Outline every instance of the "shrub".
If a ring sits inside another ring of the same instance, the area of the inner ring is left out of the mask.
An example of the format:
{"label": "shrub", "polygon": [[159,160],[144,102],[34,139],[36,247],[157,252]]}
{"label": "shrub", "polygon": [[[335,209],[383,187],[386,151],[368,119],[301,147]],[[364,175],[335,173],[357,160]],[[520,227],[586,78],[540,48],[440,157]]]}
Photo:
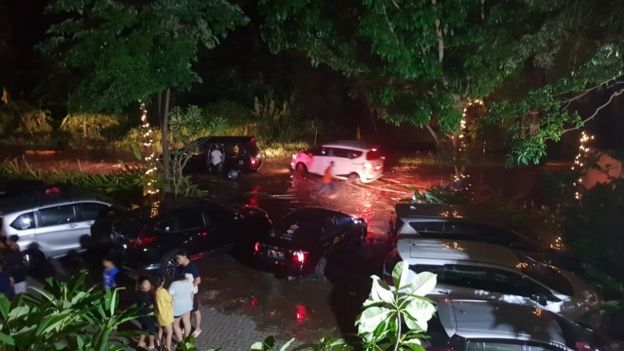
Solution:
{"label": "shrub", "polygon": [[120,126],[120,117],[112,115],[92,113],[79,113],[67,115],[62,121],[59,129],[70,134],[73,138],[79,138],[88,139],[86,138],[102,140],[102,133],[105,130]]}
{"label": "shrub", "polygon": [[68,282],[59,282],[51,278],[47,280],[45,289],[30,288],[35,292],[31,295],[21,295],[12,302],[0,293],[0,312],[2,319],[0,326],[0,349],[10,351],[32,351],[63,350],[92,351],[92,350],[107,351],[127,349],[123,345],[130,344],[129,335],[118,331],[119,326],[140,317],[140,310],[136,307],[119,310],[119,289],[102,291],[93,287],[89,288],[85,286],[86,272],[82,273]]}

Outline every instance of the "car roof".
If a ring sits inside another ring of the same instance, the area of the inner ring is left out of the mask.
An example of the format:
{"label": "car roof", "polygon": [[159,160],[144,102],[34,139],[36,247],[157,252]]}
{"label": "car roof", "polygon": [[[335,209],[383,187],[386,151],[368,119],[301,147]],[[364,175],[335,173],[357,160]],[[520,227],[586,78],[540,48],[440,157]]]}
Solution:
{"label": "car roof", "polygon": [[373,146],[372,144],[362,141],[358,140],[340,140],[338,141],[321,144],[324,147],[348,148],[362,151],[366,151],[370,150]]}
{"label": "car roof", "polygon": [[213,136],[209,137],[204,137],[197,140],[198,143],[209,143],[207,142],[216,143],[247,143],[255,140],[255,136]]}
{"label": "car roof", "polygon": [[104,196],[88,192],[73,190],[61,190],[61,193],[55,194],[32,196],[21,196],[4,199],[0,199],[0,212],[5,214],[27,210],[42,207],[71,202],[90,201],[104,202],[112,205],[114,201]]}
{"label": "car roof", "polygon": [[423,218],[430,219],[434,219],[455,220],[493,225],[508,229],[510,228],[504,222],[503,218],[498,211],[498,209],[486,206],[475,205],[465,206],[453,204],[437,204],[421,203],[403,202],[395,205],[395,212],[398,218],[405,219],[419,219]]}
{"label": "car roof", "polygon": [[567,349],[565,335],[557,317],[554,313],[536,307],[492,301],[452,299],[438,300],[438,315],[441,323],[449,337],[456,335],[469,339],[505,339],[529,341],[552,345]]}
{"label": "car roof", "polygon": [[402,259],[410,264],[462,264],[477,263],[487,265],[503,267],[510,269],[517,270],[517,266],[521,264],[519,256],[512,250],[502,246],[493,244],[472,241],[456,240],[426,239],[403,238],[398,240],[397,245],[397,250]]}

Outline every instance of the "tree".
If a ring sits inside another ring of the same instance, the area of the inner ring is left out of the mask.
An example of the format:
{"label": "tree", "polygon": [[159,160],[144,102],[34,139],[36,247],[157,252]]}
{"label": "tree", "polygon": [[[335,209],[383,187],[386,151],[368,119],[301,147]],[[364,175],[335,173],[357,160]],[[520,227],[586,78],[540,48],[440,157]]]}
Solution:
{"label": "tree", "polygon": [[55,0],[47,6],[47,12],[63,17],[62,21],[50,27],[47,40],[40,46],[44,54],[74,75],[81,77],[71,92],[71,109],[90,112],[119,112],[122,108],[158,93],[158,112],[161,122],[164,168],[164,177],[169,178],[169,109],[172,90],[187,90],[195,83],[201,82],[201,78],[193,71],[193,64],[198,60],[198,53],[201,48],[214,48],[234,27],[247,23],[247,18],[238,7],[225,0],[156,0],[136,2],[105,0],[84,1],[80,0]]}
{"label": "tree", "polygon": [[[501,1],[467,0],[448,1],[352,0],[338,2],[326,0],[260,0],[260,12],[263,18],[263,37],[274,52],[293,50],[304,54],[313,65],[325,64],[350,78],[354,97],[366,102],[373,113],[392,123],[407,123],[419,126],[433,125],[445,132],[458,131],[462,111],[469,99],[484,98],[501,102],[492,108],[487,121],[501,125],[509,131],[514,147],[510,155],[518,163],[536,162],[545,152],[545,141],[556,140],[568,130],[579,127],[584,120],[570,110],[570,102],[602,86],[620,86],[624,61],[620,59],[624,38],[621,19],[624,14],[624,5],[618,0],[587,1],[579,0],[519,0]],[[535,112],[539,113],[539,133],[527,133],[526,116]],[[611,98],[622,93],[615,90]]]}

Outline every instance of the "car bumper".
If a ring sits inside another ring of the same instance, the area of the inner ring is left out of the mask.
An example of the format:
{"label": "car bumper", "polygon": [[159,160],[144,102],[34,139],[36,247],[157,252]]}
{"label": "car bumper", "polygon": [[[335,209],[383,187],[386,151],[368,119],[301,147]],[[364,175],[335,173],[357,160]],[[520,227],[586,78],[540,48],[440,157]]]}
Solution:
{"label": "car bumper", "polygon": [[303,276],[308,274],[312,271],[306,264],[302,265],[287,263],[286,260],[281,260],[268,257],[264,255],[258,254],[254,254],[253,261],[254,266],[259,269],[271,272],[278,276]]}
{"label": "car bumper", "polygon": [[118,260],[120,265],[127,271],[136,272],[140,272],[151,271],[160,269],[160,260],[161,256],[159,253],[152,250],[132,249],[125,247],[122,245],[115,245],[111,253],[114,259]]}

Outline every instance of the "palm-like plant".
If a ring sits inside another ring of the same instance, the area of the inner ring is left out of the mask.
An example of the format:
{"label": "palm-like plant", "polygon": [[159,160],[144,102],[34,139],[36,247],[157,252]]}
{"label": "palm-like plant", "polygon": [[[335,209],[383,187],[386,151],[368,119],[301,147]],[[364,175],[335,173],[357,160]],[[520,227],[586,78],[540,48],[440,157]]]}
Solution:
{"label": "palm-like plant", "polygon": [[93,287],[87,288],[85,284],[86,272],[82,273],[68,282],[60,282],[51,278],[46,281],[46,289],[30,288],[35,292],[31,295],[22,295],[12,302],[0,293],[0,315],[2,319],[0,326],[0,350],[12,350],[19,351],[40,350],[115,351],[128,349],[129,333],[119,331],[120,325],[140,317],[140,309],[134,306],[127,309],[119,309],[119,289],[107,290],[103,291]]}

